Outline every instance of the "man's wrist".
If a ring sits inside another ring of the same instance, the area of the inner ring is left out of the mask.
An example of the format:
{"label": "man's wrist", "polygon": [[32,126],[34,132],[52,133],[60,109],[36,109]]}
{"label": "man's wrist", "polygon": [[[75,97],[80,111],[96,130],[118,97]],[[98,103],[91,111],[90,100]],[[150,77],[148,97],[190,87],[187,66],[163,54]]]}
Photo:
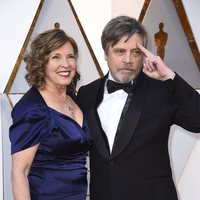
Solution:
{"label": "man's wrist", "polygon": [[176,74],[175,73],[175,72],[170,69],[168,73],[166,75],[163,80],[165,81],[166,80],[172,79],[173,80]]}

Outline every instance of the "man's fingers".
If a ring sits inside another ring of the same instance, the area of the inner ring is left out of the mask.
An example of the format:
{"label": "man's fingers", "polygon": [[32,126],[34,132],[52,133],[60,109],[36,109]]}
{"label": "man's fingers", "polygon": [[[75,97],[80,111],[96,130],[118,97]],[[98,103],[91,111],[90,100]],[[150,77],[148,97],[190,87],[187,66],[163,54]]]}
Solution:
{"label": "man's fingers", "polygon": [[139,43],[137,43],[137,46],[142,53],[143,51],[143,54],[147,57],[152,57],[156,55],[153,54]]}

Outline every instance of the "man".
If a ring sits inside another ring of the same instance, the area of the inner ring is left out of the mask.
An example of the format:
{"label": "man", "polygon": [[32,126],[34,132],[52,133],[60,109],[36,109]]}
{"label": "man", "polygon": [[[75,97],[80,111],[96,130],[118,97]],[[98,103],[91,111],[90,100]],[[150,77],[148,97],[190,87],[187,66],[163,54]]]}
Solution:
{"label": "man", "polygon": [[[105,76],[85,86],[81,87],[78,93],[78,100],[84,110],[86,111],[94,142],[90,154],[90,159],[91,179],[90,186],[91,200],[178,200],[177,193],[173,182],[168,151],[168,138],[171,125],[176,124],[192,132],[200,132],[200,95],[177,74],[167,67],[160,57],[154,55],[145,48],[147,45],[147,35],[143,26],[135,19],[125,16],[120,16],[111,20],[104,29],[101,38],[106,60],[109,68],[109,73]],[[111,80],[120,84],[115,87]],[[114,92],[114,87],[120,90]],[[120,89],[123,85],[125,90]]]}

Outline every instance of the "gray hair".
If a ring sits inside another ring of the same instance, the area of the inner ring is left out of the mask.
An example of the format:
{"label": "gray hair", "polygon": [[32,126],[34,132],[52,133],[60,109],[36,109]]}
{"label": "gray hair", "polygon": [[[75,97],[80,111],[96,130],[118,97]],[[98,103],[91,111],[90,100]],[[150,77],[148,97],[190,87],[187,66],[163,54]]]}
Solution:
{"label": "gray hair", "polygon": [[127,38],[126,42],[133,34],[138,33],[143,39],[143,44],[146,48],[148,39],[147,33],[143,25],[138,21],[134,18],[133,18],[126,16],[118,16],[118,17],[111,19],[107,24],[104,29],[102,33],[101,39],[102,47],[105,53],[107,53],[110,45],[113,47],[116,43],[118,43],[121,38],[125,36],[127,36]]}

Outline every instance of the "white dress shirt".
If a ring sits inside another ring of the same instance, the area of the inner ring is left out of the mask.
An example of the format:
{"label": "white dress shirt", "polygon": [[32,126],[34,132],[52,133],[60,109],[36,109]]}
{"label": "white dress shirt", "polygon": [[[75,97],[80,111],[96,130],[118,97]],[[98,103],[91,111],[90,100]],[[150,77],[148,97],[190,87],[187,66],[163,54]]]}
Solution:
{"label": "white dress shirt", "polygon": [[[128,96],[128,94],[122,89],[121,89],[109,94],[107,90],[107,79],[104,88],[104,94],[102,103],[101,103],[97,109],[98,114],[101,122],[101,125],[107,137],[110,149],[110,152],[112,152],[112,149],[116,133],[121,114],[127,98]],[[115,81],[109,72],[108,79]]]}

